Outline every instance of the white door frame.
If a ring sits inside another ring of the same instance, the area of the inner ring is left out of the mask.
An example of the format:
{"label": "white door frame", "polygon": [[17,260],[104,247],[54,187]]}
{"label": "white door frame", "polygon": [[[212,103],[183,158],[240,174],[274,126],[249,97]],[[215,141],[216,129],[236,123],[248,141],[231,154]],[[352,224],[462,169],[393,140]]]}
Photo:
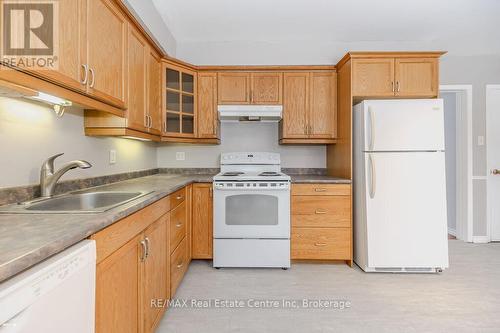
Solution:
{"label": "white door frame", "polygon": [[488,102],[489,96],[492,90],[500,90],[500,85],[486,85],[486,144],[486,172],[485,174],[487,190],[487,210],[486,214],[487,220],[487,242],[491,242],[491,227],[493,222],[492,219],[490,207],[491,207],[489,191],[488,180],[490,172],[489,167],[489,149],[493,148],[488,145],[489,121],[488,123],[489,117]]}
{"label": "white door frame", "polygon": [[[463,240],[469,242],[473,242],[473,147],[472,124],[472,85],[440,85],[439,92],[447,92],[456,93],[457,117],[456,116],[457,168],[456,180],[457,182],[457,208],[462,207],[466,207],[465,217],[463,212],[457,209],[457,220],[456,235],[457,239]],[[465,190],[467,195],[461,195]]]}

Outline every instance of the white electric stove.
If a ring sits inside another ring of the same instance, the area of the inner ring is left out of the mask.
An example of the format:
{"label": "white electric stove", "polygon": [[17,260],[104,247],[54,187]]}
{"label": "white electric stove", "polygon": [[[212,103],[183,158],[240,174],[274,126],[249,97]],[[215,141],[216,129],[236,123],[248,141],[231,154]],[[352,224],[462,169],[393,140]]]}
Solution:
{"label": "white electric stove", "polygon": [[290,267],[290,177],[281,172],[280,155],[276,153],[253,152],[241,152],[237,153],[225,153],[221,155],[221,172],[213,177],[214,197],[214,241],[213,266],[217,268],[224,267],[277,267],[286,268]]}

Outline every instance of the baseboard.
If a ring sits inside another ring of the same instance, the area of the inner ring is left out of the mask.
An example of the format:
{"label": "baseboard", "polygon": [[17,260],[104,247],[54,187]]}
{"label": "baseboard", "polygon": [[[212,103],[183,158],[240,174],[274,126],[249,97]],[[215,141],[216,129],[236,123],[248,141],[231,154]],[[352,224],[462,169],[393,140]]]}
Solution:
{"label": "baseboard", "polygon": [[456,237],[456,229],[455,229],[448,227],[448,234],[452,235],[452,236]]}
{"label": "baseboard", "polygon": [[473,236],[473,243],[489,243],[490,241],[489,237],[487,236]]}

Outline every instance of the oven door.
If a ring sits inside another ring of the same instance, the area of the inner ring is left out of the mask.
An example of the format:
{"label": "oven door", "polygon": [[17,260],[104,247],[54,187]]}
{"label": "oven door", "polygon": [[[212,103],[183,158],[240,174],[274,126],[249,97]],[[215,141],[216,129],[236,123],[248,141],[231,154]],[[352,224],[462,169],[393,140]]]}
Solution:
{"label": "oven door", "polygon": [[268,188],[264,189],[258,188],[227,188],[214,182],[214,238],[252,238],[250,239],[266,238],[286,239],[290,238],[290,192],[288,184],[285,188],[274,189]]}

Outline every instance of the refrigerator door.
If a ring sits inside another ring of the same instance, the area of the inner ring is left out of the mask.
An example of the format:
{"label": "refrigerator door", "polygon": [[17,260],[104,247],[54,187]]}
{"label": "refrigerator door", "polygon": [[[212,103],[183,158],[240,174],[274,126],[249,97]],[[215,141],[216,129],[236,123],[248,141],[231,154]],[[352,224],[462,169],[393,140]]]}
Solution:
{"label": "refrigerator door", "polygon": [[364,126],[364,147],[363,151],[431,151],[444,150],[444,120],[443,103],[441,99],[423,100],[380,100],[376,101],[372,100],[363,102],[363,107],[355,110],[361,109]]}
{"label": "refrigerator door", "polygon": [[447,218],[446,209],[445,159],[443,152],[395,152],[393,153],[365,153],[366,215],[368,267],[375,268],[448,268]]}

